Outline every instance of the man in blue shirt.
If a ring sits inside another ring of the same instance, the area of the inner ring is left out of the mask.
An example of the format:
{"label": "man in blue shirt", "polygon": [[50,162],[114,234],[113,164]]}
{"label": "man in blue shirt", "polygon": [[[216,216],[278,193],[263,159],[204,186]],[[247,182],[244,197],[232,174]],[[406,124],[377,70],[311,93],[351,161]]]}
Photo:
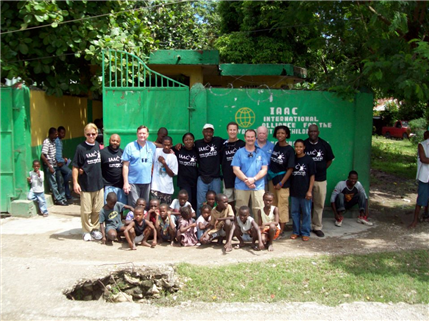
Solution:
{"label": "man in blue shirt", "polygon": [[123,166],[124,191],[128,196],[128,205],[134,207],[138,198],[143,198],[149,203],[150,187],[152,172],[152,165],[154,162],[156,147],[152,142],[148,141],[149,131],[147,127],[142,125],[137,130],[137,140],[128,144],[125,148],[122,156]]}
{"label": "man in blue shirt", "polygon": [[64,189],[67,200],[72,200],[71,193],[69,183],[71,178],[72,172],[68,166],[68,162],[69,163],[67,158],[63,157],[63,144],[62,139],[64,139],[66,132],[65,128],[63,126],[59,126],[57,130],[58,136],[55,141],[56,149],[56,156],[57,166],[56,170],[60,172],[63,178],[64,184]]}
{"label": "man in blue shirt", "polygon": [[268,162],[268,158],[265,152],[259,148],[255,146],[256,136],[256,132],[250,129],[245,132],[245,147],[239,149],[234,156],[231,165],[236,176],[235,183],[236,207],[237,212],[241,206],[248,206],[250,197],[252,201],[253,218],[258,222],[258,218],[257,214],[259,209],[264,208],[263,197],[265,190],[265,177],[267,173]]}

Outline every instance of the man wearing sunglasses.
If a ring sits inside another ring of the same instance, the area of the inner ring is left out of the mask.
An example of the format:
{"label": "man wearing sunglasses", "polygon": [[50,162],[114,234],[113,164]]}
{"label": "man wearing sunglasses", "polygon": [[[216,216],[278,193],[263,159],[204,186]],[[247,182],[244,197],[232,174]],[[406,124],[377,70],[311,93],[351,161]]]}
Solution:
{"label": "man wearing sunglasses", "polygon": [[99,229],[99,213],[103,205],[104,199],[104,194],[101,164],[100,148],[96,138],[98,134],[98,128],[94,123],[88,123],[84,129],[85,141],[77,146],[72,165],[73,165],[72,174],[74,191],[80,195],[81,205],[81,218],[82,228],[84,232],[83,237],[84,241],[99,240],[103,237]]}
{"label": "man wearing sunglasses", "polygon": [[253,218],[258,221],[257,212],[264,206],[263,199],[263,195],[265,191],[265,182],[264,178],[267,174],[268,158],[265,152],[259,148],[255,146],[256,137],[256,133],[252,128],[245,131],[245,147],[239,149],[234,156],[231,165],[236,176],[235,183],[236,208],[237,212],[241,206],[249,206],[249,199],[252,199],[252,206]]}

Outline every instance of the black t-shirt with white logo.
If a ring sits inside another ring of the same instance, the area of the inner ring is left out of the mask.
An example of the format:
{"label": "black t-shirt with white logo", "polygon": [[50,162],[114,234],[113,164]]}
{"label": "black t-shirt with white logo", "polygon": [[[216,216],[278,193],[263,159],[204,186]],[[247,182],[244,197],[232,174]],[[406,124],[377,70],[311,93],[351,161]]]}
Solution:
{"label": "black t-shirt with white logo", "polygon": [[213,178],[220,178],[220,163],[222,150],[222,146],[224,141],[221,137],[213,137],[209,143],[205,142],[204,139],[196,140],[195,143],[195,147],[197,148],[199,165],[199,174],[202,178],[203,182],[207,183],[211,182]]}
{"label": "black t-shirt with white logo", "polygon": [[327,162],[333,160],[335,157],[332,151],[331,147],[328,142],[318,137],[318,142],[315,144],[311,143],[308,138],[304,141],[305,147],[305,153],[310,156],[311,156],[313,160],[316,164],[316,168],[317,172],[315,176],[315,181],[325,181],[327,176],[326,174],[327,170]]}
{"label": "black t-shirt with white logo", "polygon": [[110,146],[106,146],[101,152],[101,163],[103,179],[104,186],[112,186],[120,188],[124,187],[123,186],[123,178],[122,171],[123,163],[121,159],[123,152],[123,150],[119,148],[117,150],[113,150]]}
{"label": "black t-shirt with white logo", "polygon": [[226,140],[223,145],[222,156],[222,171],[224,180],[225,188],[234,188],[235,184],[235,175],[233,172],[233,168],[231,165],[232,160],[237,150],[245,146],[245,142],[240,139],[234,142],[230,142]]}
{"label": "black t-shirt with white logo", "polygon": [[177,158],[178,162],[178,166],[177,185],[181,188],[186,187],[184,186],[196,187],[197,183],[198,175],[198,154],[196,148],[188,150],[182,145],[180,151],[173,148]]}
{"label": "black t-shirt with white logo", "polygon": [[101,167],[101,160],[100,149],[97,141],[94,146],[88,145],[85,141],[77,146],[72,165],[77,168],[83,169],[84,173],[78,176],[78,182],[80,186],[82,191],[87,192],[94,192],[103,189],[103,181]]}
{"label": "black t-shirt with white logo", "polygon": [[309,188],[310,178],[311,176],[316,174],[316,168],[315,163],[311,157],[307,155],[303,157],[299,158],[295,156],[295,165],[293,171],[291,175],[291,182],[290,195],[294,197],[301,198],[305,198],[307,192]]}
{"label": "black t-shirt with white logo", "polygon": [[[295,164],[294,162],[295,154],[293,149],[290,145],[282,146],[281,147],[277,142],[271,154],[269,166],[269,171],[273,173],[283,173],[273,177],[272,181],[275,187],[283,178],[289,168],[293,168]],[[281,188],[286,188],[290,187],[290,179],[288,179]]]}

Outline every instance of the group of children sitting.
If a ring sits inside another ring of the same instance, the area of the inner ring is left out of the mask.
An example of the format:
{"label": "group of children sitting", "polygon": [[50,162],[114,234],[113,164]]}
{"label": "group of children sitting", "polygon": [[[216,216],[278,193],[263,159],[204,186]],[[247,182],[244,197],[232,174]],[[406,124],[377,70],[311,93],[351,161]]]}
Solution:
{"label": "group of children sitting", "polygon": [[[160,204],[159,200],[155,199],[150,200],[148,210],[146,211],[146,201],[141,198],[137,200],[135,208],[118,202],[116,194],[112,192],[107,195],[106,203],[100,212],[100,226],[103,244],[117,240],[120,236],[124,236],[131,250],[137,250],[136,246],[140,245],[154,248],[159,243],[168,242],[172,245],[179,244],[183,246],[198,246],[202,244],[209,244],[216,239],[220,245],[226,240],[224,247],[226,252],[232,251],[232,240],[234,236],[240,241],[235,247],[239,248],[244,246],[244,242],[251,242],[252,249],[273,251],[273,242],[280,233],[278,208],[272,205],[274,197],[273,193],[267,192],[263,195],[264,205],[263,209],[259,210],[257,221],[250,216],[250,208],[242,205],[236,216],[225,194],[216,194],[212,191],[207,192],[206,201],[201,208],[201,215],[196,219],[196,214],[188,200],[188,194],[186,190],[180,190],[177,198],[169,205],[165,203]],[[123,214],[125,209],[129,210],[123,221]]]}

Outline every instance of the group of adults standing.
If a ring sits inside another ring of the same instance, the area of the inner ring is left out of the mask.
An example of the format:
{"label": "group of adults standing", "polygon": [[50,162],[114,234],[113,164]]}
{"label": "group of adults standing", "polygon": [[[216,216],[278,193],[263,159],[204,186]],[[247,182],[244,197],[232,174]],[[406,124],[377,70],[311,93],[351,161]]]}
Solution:
{"label": "group of adults standing", "polygon": [[[244,141],[238,139],[238,124],[232,122],[227,125],[228,140],[214,136],[214,125],[206,124],[202,128],[203,139],[195,140],[193,133],[186,133],[182,138],[182,142],[173,148],[179,167],[177,178],[177,186],[188,191],[190,203],[198,210],[206,200],[206,193],[210,190],[226,194],[231,205],[237,209],[244,205],[251,205],[255,219],[259,209],[263,207],[263,195],[266,190],[273,191],[278,209],[282,231],[289,220],[289,199],[290,176],[293,170],[294,149],[287,143],[291,131],[285,126],[276,126],[273,137],[278,141],[274,144],[268,140],[268,129],[262,126],[255,130],[250,129],[245,132]],[[90,123],[84,127],[85,141],[78,145],[72,164],[73,189],[81,197],[81,216],[84,240],[99,239],[101,235],[99,231],[99,214],[106,194],[112,191],[116,193],[119,201],[133,206],[139,197],[149,201],[152,176],[152,169],[155,159],[156,146],[154,142],[148,141],[149,129],[145,126],[138,127],[136,140],[128,144],[123,151],[120,147],[121,138],[116,133],[110,137],[108,146],[101,150],[96,140],[98,129],[95,124]],[[322,218],[326,192],[326,173],[334,158],[330,145],[320,137],[317,125],[311,125],[308,130],[308,137],[305,141],[305,152],[313,158],[317,170],[313,192],[312,231],[318,236],[322,238]]]}

